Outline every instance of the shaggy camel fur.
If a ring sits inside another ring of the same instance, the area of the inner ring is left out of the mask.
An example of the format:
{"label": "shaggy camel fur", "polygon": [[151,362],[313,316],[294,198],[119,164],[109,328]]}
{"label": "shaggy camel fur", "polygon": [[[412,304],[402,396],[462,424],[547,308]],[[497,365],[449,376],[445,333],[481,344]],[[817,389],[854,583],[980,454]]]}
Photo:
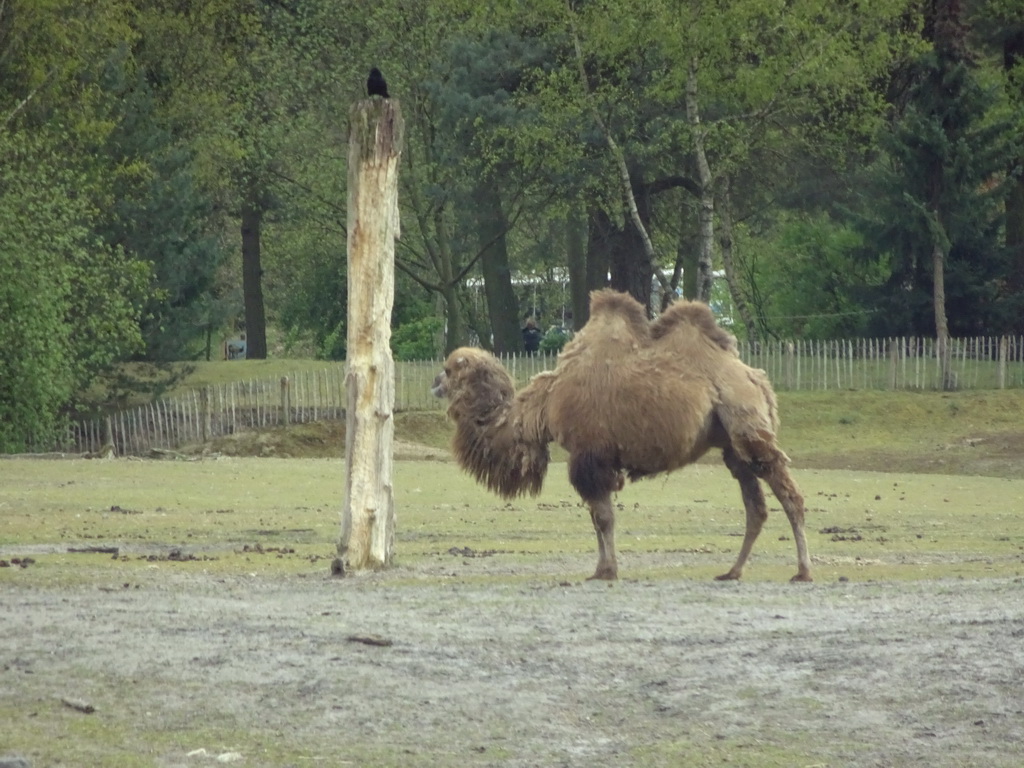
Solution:
{"label": "shaggy camel fur", "polygon": [[589,507],[599,546],[595,579],[617,579],[612,493],[622,488],[625,476],[634,479],[674,470],[697,460],[711,448],[721,448],[725,464],[740,484],[746,515],[746,534],[735,565],[718,579],[739,579],[768,513],[759,478],[769,485],[789,517],[797,548],[798,571],[793,581],[812,580],[804,530],[804,501],[787,468],[789,459],[775,441],[779,421],[776,399],[765,372],[746,366],[738,357],[734,338],[716,325],[710,309],[703,304],[679,301],[651,323],[641,305],[625,293],[604,290],[592,293],[590,321],[564,349],[554,370],[537,375],[517,394],[510,376],[492,354],[471,347],[454,350],[431,388],[436,396],[449,398],[448,412],[456,426],[452,449],[460,465],[491,490],[506,498],[540,492],[549,459],[548,443],[555,441],[568,450],[570,481]]}

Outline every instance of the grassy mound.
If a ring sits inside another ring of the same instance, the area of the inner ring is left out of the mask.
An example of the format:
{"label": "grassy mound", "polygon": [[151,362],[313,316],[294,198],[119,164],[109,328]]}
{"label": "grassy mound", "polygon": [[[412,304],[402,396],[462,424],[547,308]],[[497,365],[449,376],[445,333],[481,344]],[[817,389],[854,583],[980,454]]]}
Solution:
{"label": "grassy mound", "polygon": [[[843,391],[780,393],[782,424],[780,439],[796,468],[836,469],[1019,477],[1024,471],[1024,391],[1008,390],[950,394],[926,393]],[[332,421],[240,433],[186,449],[188,453],[218,453],[222,455],[291,458],[336,458],[344,455],[345,423]],[[448,460],[452,426],[442,411],[396,413],[396,458]],[[565,456],[553,445],[553,457],[557,462]],[[718,457],[710,454],[704,462],[718,462]]]}

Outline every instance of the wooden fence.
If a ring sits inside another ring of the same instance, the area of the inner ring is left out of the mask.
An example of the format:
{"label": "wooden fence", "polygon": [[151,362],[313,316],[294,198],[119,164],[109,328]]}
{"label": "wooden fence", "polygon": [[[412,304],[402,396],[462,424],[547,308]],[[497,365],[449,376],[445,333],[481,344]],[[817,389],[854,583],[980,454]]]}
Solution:
{"label": "wooden fence", "polygon": [[[145,455],[156,449],[172,449],[251,429],[344,418],[346,395],[342,362],[315,372],[302,372],[276,380],[255,380],[208,387],[72,425],[57,451],[78,453],[97,452],[109,445],[117,455]],[[766,370],[777,390],[867,389],[872,390],[932,390],[944,388],[944,378],[934,339],[900,338],[821,341],[788,341],[740,345],[740,357],[750,365]],[[958,389],[1024,388],[1024,337],[979,337],[951,340],[949,370],[945,383]],[[430,394],[430,384],[441,367],[440,361],[396,362],[396,411],[441,410],[445,405]],[[556,358],[545,356],[505,358],[506,367],[519,384],[555,365]]]}
{"label": "wooden fence", "polygon": [[807,390],[850,389],[881,390],[998,389],[1024,387],[1024,337],[1003,336],[951,339],[948,352],[950,370],[944,375],[935,339],[918,337],[816,341],[786,341],[755,345],[745,342],[740,344],[740,355],[749,365],[766,370],[777,390]]}

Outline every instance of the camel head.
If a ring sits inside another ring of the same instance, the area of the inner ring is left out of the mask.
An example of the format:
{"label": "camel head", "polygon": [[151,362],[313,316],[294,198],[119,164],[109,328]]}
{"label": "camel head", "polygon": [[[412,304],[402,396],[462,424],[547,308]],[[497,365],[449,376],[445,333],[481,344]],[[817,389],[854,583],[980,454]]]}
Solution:
{"label": "camel head", "polygon": [[449,398],[449,414],[457,420],[462,415],[482,416],[511,401],[515,393],[514,382],[497,358],[482,349],[463,347],[452,352],[445,361],[443,370],[435,378],[430,391],[438,398]]}
{"label": "camel head", "polygon": [[453,452],[460,466],[493,491],[506,498],[539,492],[545,475],[549,456],[546,440],[534,436],[536,429],[527,435],[523,427],[523,400],[517,399],[513,380],[497,358],[483,350],[464,347],[453,351],[445,361],[443,370],[434,380],[430,390],[436,397],[448,399],[448,414],[457,425],[453,441]]}

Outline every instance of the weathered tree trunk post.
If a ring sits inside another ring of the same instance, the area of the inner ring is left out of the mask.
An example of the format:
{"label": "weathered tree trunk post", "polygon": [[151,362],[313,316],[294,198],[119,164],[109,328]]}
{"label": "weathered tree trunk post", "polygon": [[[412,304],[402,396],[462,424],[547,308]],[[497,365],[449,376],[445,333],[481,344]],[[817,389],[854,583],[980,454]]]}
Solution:
{"label": "weathered tree trunk post", "polygon": [[376,570],[390,565],[393,555],[395,516],[393,491],[394,365],[390,349],[390,326],[394,295],[394,252],[399,230],[397,187],[404,126],[398,102],[387,98],[373,97],[355,103],[350,112],[347,219],[348,287],[347,333],[346,482],[341,534],[331,572],[339,576],[351,571]]}

